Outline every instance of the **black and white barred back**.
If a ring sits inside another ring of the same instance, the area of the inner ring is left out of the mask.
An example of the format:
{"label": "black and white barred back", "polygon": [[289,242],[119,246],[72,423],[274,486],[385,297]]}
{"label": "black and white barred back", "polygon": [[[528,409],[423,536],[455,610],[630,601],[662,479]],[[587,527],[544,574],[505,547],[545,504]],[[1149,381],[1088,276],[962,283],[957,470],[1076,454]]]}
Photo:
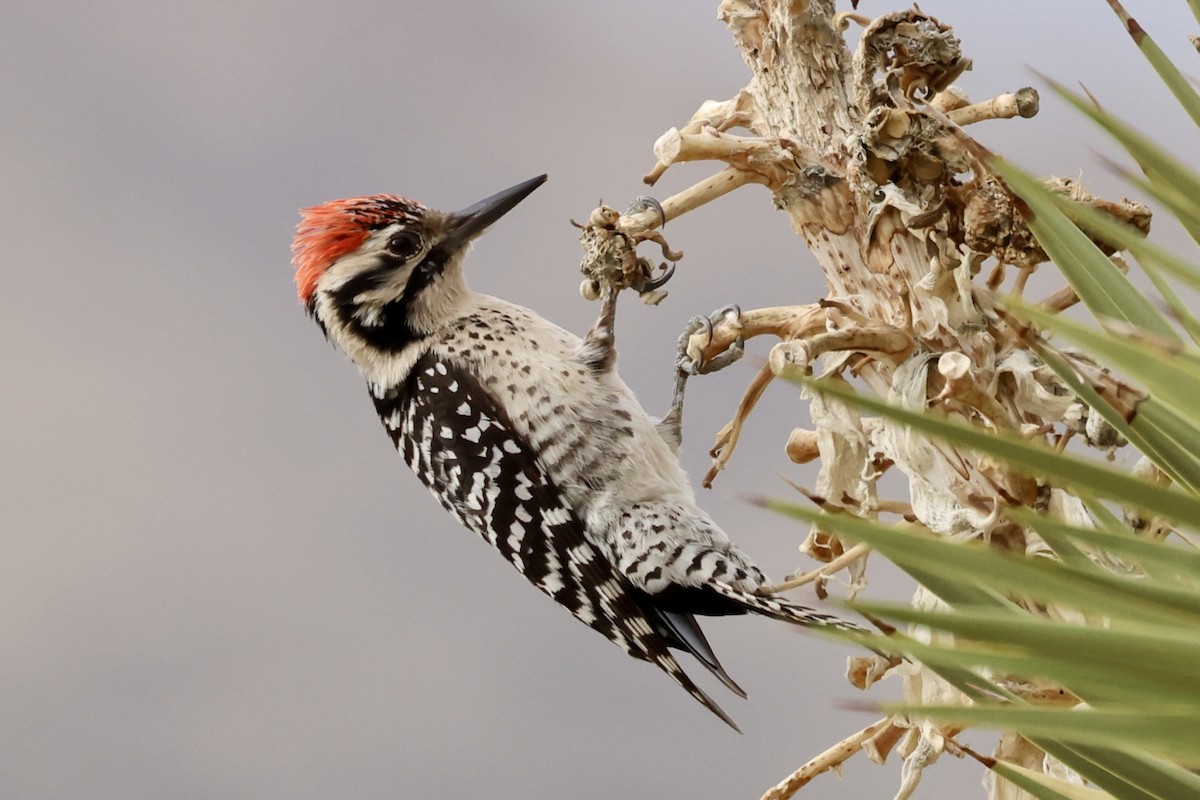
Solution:
{"label": "black and white barred back", "polygon": [[499,551],[531,583],[581,620],[635,658],[656,664],[721,719],[736,729],[734,721],[687,676],[642,608],[626,577],[588,540],[576,515],[562,503],[557,490],[526,443],[515,432],[505,413],[473,375],[429,352],[416,361],[406,381],[398,386],[372,392],[375,406],[393,442],[415,474],[449,513]]}
{"label": "black and white barred back", "polygon": [[[692,616],[756,613],[797,624],[862,629],[837,617],[754,591],[768,584],[765,576],[696,505],[677,462],[623,382],[613,373],[596,374],[581,363],[582,341],[523,308],[480,295],[474,309],[437,336],[409,346],[422,352],[400,384],[372,391],[377,410],[395,445],[419,479],[454,517],[494,547],[536,587],[635,658],[655,663],[721,719],[736,728],[730,718],[685,674],[667,647],[688,650],[733,691],[745,695],[720,665]],[[625,501],[634,492],[647,498],[638,502]]]}

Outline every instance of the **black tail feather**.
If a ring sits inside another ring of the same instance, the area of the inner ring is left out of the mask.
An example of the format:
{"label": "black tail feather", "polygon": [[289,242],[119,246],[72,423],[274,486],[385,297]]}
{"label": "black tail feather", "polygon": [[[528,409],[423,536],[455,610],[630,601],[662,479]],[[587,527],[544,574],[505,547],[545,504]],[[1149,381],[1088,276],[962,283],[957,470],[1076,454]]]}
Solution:
{"label": "black tail feather", "polygon": [[692,614],[653,608],[649,615],[663,637],[671,647],[689,652],[693,656],[728,688],[743,699],[747,697],[746,693],[728,674],[720,663],[701,629]]}

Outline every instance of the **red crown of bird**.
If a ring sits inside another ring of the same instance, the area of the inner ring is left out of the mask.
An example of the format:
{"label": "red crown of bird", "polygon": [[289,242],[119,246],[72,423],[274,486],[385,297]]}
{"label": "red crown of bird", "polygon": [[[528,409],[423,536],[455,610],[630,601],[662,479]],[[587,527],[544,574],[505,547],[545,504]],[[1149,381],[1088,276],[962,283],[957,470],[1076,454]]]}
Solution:
{"label": "red crown of bird", "polygon": [[424,207],[415,201],[394,195],[376,195],[336,200],[300,210],[301,217],[292,245],[292,263],[295,269],[295,280],[300,301],[307,306],[322,274],[339,258],[358,249],[373,231],[393,223],[418,218]]}

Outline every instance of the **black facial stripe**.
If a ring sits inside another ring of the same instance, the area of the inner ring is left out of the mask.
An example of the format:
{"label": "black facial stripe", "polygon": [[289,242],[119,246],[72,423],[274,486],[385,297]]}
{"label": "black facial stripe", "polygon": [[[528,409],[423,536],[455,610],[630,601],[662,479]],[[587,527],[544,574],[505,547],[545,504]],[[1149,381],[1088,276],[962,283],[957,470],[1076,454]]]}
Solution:
{"label": "black facial stripe", "polygon": [[446,254],[435,247],[413,268],[400,297],[379,307],[377,315],[371,320],[376,324],[366,324],[359,312],[364,306],[356,300],[357,296],[383,286],[397,271],[406,268],[406,262],[387,252],[381,253],[376,266],[355,276],[330,294],[338,321],[373,347],[390,352],[397,352],[426,335],[415,330],[408,324],[409,310],[419,294],[436,282],[445,269]]}
{"label": "black facial stripe", "polygon": [[[414,289],[414,294],[429,285],[443,273],[451,253],[446,252],[443,245],[435,245],[427,252],[425,257],[417,267],[413,277],[420,280],[422,284]],[[407,294],[410,287],[406,287]],[[412,278],[409,285],[413,283]]]}
{"label": "black facial stripe", "polygon": [[383,286],[395,272],[406,267],[403,261],[383,252],[376,266],[355,276],[330,294],[338,321],[356,335],[372,346],[385,351],[396,352],[423,336],[407,325],[408,287],[398,300],[380,306],[377,314],[365,317],[375,324],[367,324],[361,312],[365,305],[357,301],[358,296]]}

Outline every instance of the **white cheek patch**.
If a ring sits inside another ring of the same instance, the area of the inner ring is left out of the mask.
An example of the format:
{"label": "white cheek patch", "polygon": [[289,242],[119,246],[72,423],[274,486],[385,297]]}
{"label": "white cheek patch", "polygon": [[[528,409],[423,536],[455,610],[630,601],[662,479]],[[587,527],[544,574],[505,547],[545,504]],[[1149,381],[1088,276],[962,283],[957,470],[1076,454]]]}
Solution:
{"label": "white cheek patch", "polygon": [[[331,265],[319,278],[317,288],[323,291],[336,291],[362,273],[377,270],[385,254],[388,240],[403,226],[391,225],[370,235],[355,253],[344,256]],[[386,282],[356,296],[353,301],[360,304],[383,303],[392,300],[404,289],[415,267],[427,253],[429,247],[425,247],[404,266],[388,272]]]}
{"label": "white cheek patch", "polygon": [[412,272],[412,267],[406,267],[388,275],[386,281],[375,288],[355,295],[354,302],[363,306],[379,306],[396,299],[402,294]]}

